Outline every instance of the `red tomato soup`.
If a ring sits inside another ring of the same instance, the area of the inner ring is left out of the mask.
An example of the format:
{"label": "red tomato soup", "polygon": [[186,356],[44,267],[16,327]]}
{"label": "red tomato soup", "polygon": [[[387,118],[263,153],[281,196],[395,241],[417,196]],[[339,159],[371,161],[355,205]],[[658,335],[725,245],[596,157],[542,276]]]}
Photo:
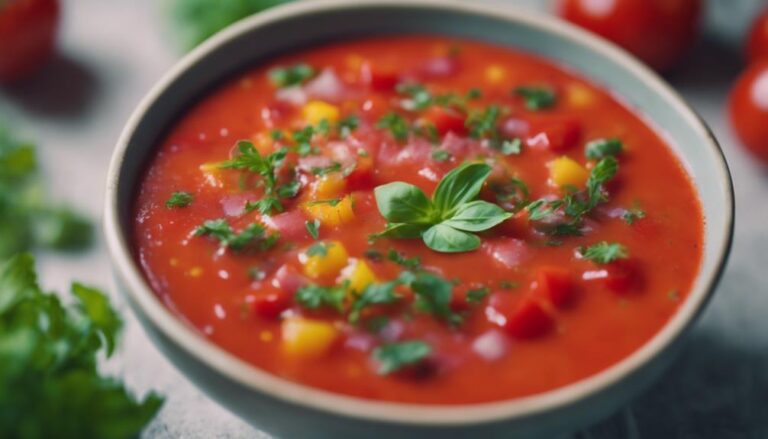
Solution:
{"label": "red tomato soup", "polygon": [[173,125],[149,164],[135,199],[133,239],[135,254],[152,288],[170,309],[212,341],[247,362],[285,379],[333,392],[370,399],[435,404],[460,404],[505,400],[556,389],[599,372],[633,353],[658,332],[686,299],[702,260],[703,216],[692,182],[661,136],[615,96],[562,67],[526,53],[474,41],[428,36],[398,36],[336,43],[285,56],[241,74],[199,101]]}

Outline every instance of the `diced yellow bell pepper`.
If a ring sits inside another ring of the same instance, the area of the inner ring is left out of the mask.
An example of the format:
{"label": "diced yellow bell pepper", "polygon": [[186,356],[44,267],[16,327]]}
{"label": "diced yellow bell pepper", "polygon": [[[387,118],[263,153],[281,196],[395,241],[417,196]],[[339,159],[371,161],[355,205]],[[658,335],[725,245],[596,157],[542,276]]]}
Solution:
{"label": "diced yellow bell pepper", "polygon": [[365,261],[360,259],[353,259],[351,264],[346,267],[342,273],[342,280],[346,280],[349,281],[349,288],[350,292],[360,293],[370,284],[378,282],[376,275]]}
{"label": "diced yellow bell pepper", "polygon": [[560,187],[573,186],[577,188],[583,187],[589,177],[589,173],[586,168],[574,160],[566,156],[562,156],[548,163],[550,174],[550,180],[555,186]]}
{"label": "diced yellow bell pepper", "polygon": [[348,264],[348,254],[343,244],[338,241],[323,241],[315,244],[312,246],[322,246],[323,251],[315,253],[311,255],[303,254],[301,261],[303,264],[303,270],[306,275],[312,278],[317,278],[335,276]]}
{"label": "diced yellow bell pepper", "polygon": [[332,227],[344,224],[350,222],[355,218],[352,197],[348,195],[344,197],[335,204],[323,202],[317,203],[311,202],[302,204],[303,210],[311,217],[320,221],[323,225]]}
{"label": "diced yellow bell pepper", "polygon": [[566,88],[566,101],[571,108],[583,109],[592,106],[596,100],[596,96],[594,92],[585,85],[578,83],[571,83]]}
{"label": "diced yellow bell pepper", "polygon": [[309,124],[316,125],[323,120],[326,120],[330,123],[335,123],[339,118],[340,114],[339,109],[335,106],[322,101],[311,101],[306,103],[302,109],[303,119]]}
{"label": "diced yellow bell pepper", "polygon": [[314,198],[317,200],[323,200],[336,198],[340,196],[346,187],[346,180],[342,174],[338,172],[334,172],[323,176],[314,182]]}
{"label": "diced yellow bell pepper", "polygon": [[332,323],[318,320],[314,320],[301,317],[290,317],[283,320],[281,324],[282,344],[283,352],[289,355],[302,358],[317,358],[327,353],[333,345],[339,334],[339,331]]}
{"label": "diced yellow bell pepper", "polygon": [[502,82],[506,78],[507,74],[506,69],[502,66],[494,64],[487,67],[486,68],[484,73],[486,81],[490,84],[498,84]]}

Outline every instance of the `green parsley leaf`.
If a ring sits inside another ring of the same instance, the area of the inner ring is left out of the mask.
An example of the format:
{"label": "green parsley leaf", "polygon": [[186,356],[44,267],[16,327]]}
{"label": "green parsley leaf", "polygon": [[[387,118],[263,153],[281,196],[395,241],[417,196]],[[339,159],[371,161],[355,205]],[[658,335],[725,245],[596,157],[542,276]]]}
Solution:
{"label": "green parsley leaf", "polygon": [[556,97],[553,89],[543,86],[521,86],[514,89],[514,94],[523,97],[527,109],[532,110],[539,110],[549,108],[555,105],[556,101]]}
{"label": "green parsley leaf", "polygon": [[442,149],[435,149],[432,153],[431,155],[432,159],[439,162],[443,162],[448,160],[451,158],[451,154],[447,151]]}
{"label": "green parsley leaf", "polygon": [[431,347],[426,343],[422,341],[413,340],[403,342],[384,344],[373,350],[373,357],[380,365],[378,373],[382,375],[386,375],[397,371],[406,366],[419,363],[428,357],[432,352]]}
{"label": "green parsley leaf", "polygon": [[479,139],[485,137],[497,137],[497,120],[500,115],[500,110],[498,106],[492,105],[481,111],[475,110],[470,112],[468,117],[465,122],[465,126],[469,129],[469,133],[472,138]]}
{"label": "green parsley leaf", "polygon": [[142,400],[132,396],[118,379],[101,376],[98,366],[100,357],[109,357],[114,353],[122,322],[104,294],[99,290],[77,283],[72,284],[73,304],[64,306],[56,294],[43,292],[37,283],[33,257],[28,254],[19,254],[0,267],[0,380],[3,390],[0,394],[0,437],[78,437],[119,438],[136,437],[164,403],[161,398],[152,392]]}
{"label": "green parsley leaf", "polygon": [[319,220],[316,219],[312,221],[307,220],[306,222],[305,220],[305,225],[306,229],[313,239],[317,240],[319,237],[319,231],[320,225],[321,225]]}
{"label": "green parsley leaf", "polygon": [[301,84],[312,78],[316,72],[314,68],[310,65],[305,63],[300,63],[286,67],[278,67],[271,70],[268,73],[269,80],[278,88],[282,88]]}
{"label": "green parsley leaf", "polygon": [[387,255],[387,259],[405,268],[410,269],[418,269],[421,265],[421,258],[417,256],[412,257],[408,258],[403,255],[399,252],[394,249],[390,249]]}
{"label": "green parsley leaf", "polygon": [[330,207],[334,207],[336,206],[341,202],[341,198],[337,198],[333,199],[319,200],[314,200],[306,203],[307,206],[321,205],[325,205],[326,204],[332,206]]}
{"label": "green parsley leaf", "polygon": [[354,131],[358,128],[359,124],[359,117],[353,115],[352,115],[340,120],[337,125],[338,133],[341,138],[346,138]]}
{"label": "green parsley leaf", "polygon": [[389,130],[394,138],[401,143],[407,140],[410,131],[410,127],[407,121],[403,117],[396,113],[390,112],[381,117],[375,127]]}
{"label": "green parsley leaf", "polygon": [[327,256],[328,252],[328,248],[330,248],[333,244],[329,242],[317,242],[310,246],[305,254],[310,257],[313,256]]}
{"label": "green parsley leaf", "polygon": [[228,248],[237,252],[242,252],[250,250],[265,251],[271,249],[277,242],[279,238],[279,234],[275,233],[270,235],[266,235],[264,227],[256,223],[251,224],[246,227],[240,232],[236,233],[229,224],[226,219],[222,219],[210,220],[206,221],[195,229],[194,236],[209,236],[219,241],[221,248]]}
{"label": "green parsley leaf", "polygon": [[343,304],[347,294],[347,285],[339,285],[327,287],[313,284],[309,284],[298,289],[295,295],[296,302],[303,307],[309,309],[317,309],[323,307],[329,307],[341,312],[343,311]]}
{"label": "green parsley leaf", "polygon": [[490,294],[489,288],[485,287],[479,287],[481,288],[476,288],[468,290],[465,297],[467,302],[476,304],[482,302],[483,299]]}
{"label": "green parsley leaf", "polygon": [[633,208],[628,210],[624,213],[622,217],[627,224],[632,225],[637,221],[646,217],[646,212],[639,208]]}
{"label": "green parsley leaf", "polygon": [[407,110],[422,110],[432,105],[433,101],[432,95],[423,85],[414,83],[410,83],[406,84],[397,84],[396,91],[400,94],[408,95],[411,98],[403,102],[403,107]]}
{"label": "green parsley leaf", "polygon": [[416,297],[415,305],[417,309],[434,315],[444,321],[452,325],[457,325],[462,323],[462,317],[451,309],[450,305],[452,298],[453,290],[453,286],[452,282],[434,274],[427,272],[417,272],[411,276],[409,285]]}
{"label": "green parsley leaf", "polygon": [[609,156],[615,156],[620,155],[623,151],[623,144],[620,139],[613,138],[609,139],[599,139],[588,142],[585,147],[585,154],[587,158],[592,160],[599,159]]}
{"label": "green parsley leaf", "polygon": [[337,162],[333,162],[332,164],[324,167],[312,167],[310,171],[313,175],[318,176],[322,176],[327,175],[332,173],[341,172],[342,168],[341,163]]}
{"label": "green parsley leaf", "polygon": [[356,323],[359,319],[362,311],[369,306],[374,305],[390,304],[400,300],[402,298],[395,293],[395,288],[401,283],[398,281],[392,281],[388,282],[368,285],[352,304],[350,313],[348,319],[350,323]]}
{"label": "green parsley leaf", "polygon": [[182,191],[178,191],[172,193],[169,199],[165,202],[165,206],[170,209],[173,208],[180,208],[185,207],[192,203],[194,198],[190,193]]}
{"label": "green parsley leaf", "polygon": [[585,248],[579,249],[580,254],[586,259],[599,264],[607,264],[619,259],[624,259],[628,258],[628,252],[625,246],[617,243],[609,243],[604,241]]}
{"label": "green parsley leaf", "polygon": [[509,140],[503,140],[500,145],[499,149],[501,153],[507,156],[512,155],[517,155],[521,154],[522,150],[522,142],[520,138],[516,138]]}

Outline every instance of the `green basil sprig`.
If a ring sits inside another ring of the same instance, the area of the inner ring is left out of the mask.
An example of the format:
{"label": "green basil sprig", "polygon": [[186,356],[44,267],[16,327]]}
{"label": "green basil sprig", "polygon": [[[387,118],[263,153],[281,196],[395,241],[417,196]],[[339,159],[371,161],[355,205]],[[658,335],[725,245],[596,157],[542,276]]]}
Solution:
{"label": "green basil sprig", "polygon": [[513,216],[499,206],[476,198],[491,171],[491,167],[482,163],[469,163],[455,168],[440,181],[430,200],[419,187],[402,182],[395,182],[376,187],[374,192],[379,211],[388,222],[385,230],[373,237],[406,238],[422,238],[427,246],[434,251],[449,253],[470,251],[479,247],[480,239],[474,232],[486,231]]}

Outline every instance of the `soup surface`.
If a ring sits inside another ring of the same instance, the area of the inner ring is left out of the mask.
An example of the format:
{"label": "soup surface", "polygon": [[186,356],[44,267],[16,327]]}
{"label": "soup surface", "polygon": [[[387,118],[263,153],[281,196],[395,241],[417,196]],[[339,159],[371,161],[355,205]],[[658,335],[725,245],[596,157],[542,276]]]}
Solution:
{"label": "soup surface", "polygon": [[370,399],[439,404],[477,403],[521,397],[561,387],[601,371],[631,354],[658,332],[687,297],[702,259],[703,217],[692,182],[661,136],[615,96],[568,70],[530,54],[474,41],[428,36],[396,36],[336,43],[292,54],[246,72],[217,88],[182,115],[159,145],[136,194],[133,240],[135,255],[153,289],[171,310],[215,343],[256,366],[285,379],[334,392]]}

